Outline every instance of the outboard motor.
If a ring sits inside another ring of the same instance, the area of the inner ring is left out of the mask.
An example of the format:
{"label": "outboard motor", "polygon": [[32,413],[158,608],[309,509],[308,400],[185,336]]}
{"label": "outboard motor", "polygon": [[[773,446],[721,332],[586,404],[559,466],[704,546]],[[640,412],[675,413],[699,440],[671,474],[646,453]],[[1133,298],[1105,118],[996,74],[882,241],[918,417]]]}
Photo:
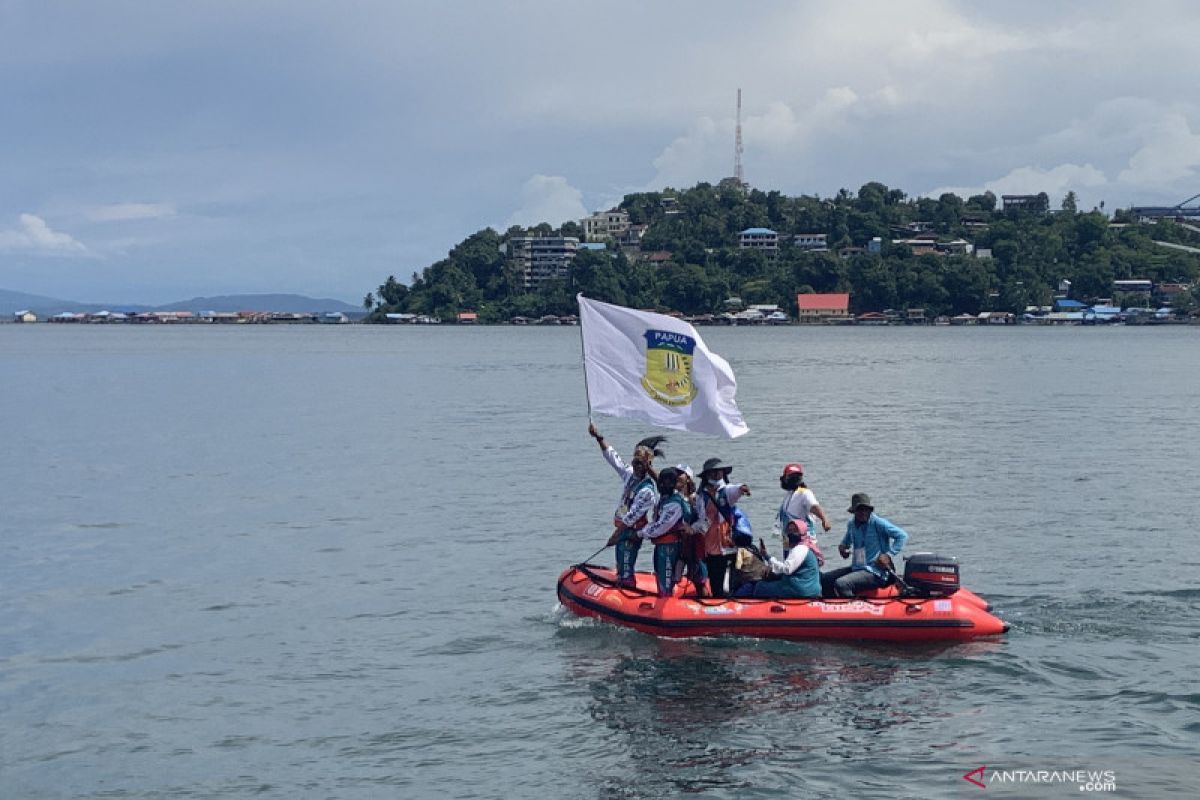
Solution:
{"label": "outboard motor", "polygon": [[910,590],[920,596],[931,597],[947,597],[957,592],[960,587],[959,565],[955,558],[939,556],[931,553],[917,553],[906,559],[903,581]]}

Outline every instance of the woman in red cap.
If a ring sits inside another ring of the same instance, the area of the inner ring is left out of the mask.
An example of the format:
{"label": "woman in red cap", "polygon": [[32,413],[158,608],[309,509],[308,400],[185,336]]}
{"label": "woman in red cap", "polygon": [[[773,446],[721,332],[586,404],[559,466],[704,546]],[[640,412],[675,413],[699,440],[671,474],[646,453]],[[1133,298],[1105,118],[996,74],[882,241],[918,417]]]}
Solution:
{"label": "woman in red cap", "polygon": [[779,509],[775,527],[787,552],[786,532],[790,521],[797,520],[803,521],[807,530],[806,543],[815,553],[819,561],[823,564],[824,558],[816,546],[815,519],[819,519],[824,532],[829,532],[832,526],[811,490],[804,481],[804,467],[798,463],[789,463],[784,467],[780,480],[780,487],[787,493]]}

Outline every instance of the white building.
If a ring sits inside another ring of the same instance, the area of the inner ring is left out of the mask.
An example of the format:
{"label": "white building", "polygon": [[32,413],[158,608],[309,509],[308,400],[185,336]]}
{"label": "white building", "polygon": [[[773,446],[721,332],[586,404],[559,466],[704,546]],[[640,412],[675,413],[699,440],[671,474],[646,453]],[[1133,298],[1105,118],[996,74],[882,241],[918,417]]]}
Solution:
{"label": "white building", "polygon": [[550,280],[562,280],[567,278],[571,264],[579,248],[579,240],[574,237],[514,237],[507,242],[507,254],[513,261],[518,262],[522,270],[525,288],[535,288]]}
{"label": "white building", "polygon": [[614,208],[609,210],[595,213],[591,216],[581,220],[585,241],[596,241],[608,238],[618,238],[628,231],[630,227],[630,218],[627,212],[618,208]]}
{"label": "white building", "polygon": [[828,250],[827,241],[827,234],[823,233],[802,233],[794,236],[793,242],[796,247],[801,249],[813,251],[824,251]]}
{"label": "white building", "polygon": [[739,249],[746,249],[759,250],[773,253],[778,250],[778,235],[775,231],[765,228],[755,228],[745,229],[739,233]]}

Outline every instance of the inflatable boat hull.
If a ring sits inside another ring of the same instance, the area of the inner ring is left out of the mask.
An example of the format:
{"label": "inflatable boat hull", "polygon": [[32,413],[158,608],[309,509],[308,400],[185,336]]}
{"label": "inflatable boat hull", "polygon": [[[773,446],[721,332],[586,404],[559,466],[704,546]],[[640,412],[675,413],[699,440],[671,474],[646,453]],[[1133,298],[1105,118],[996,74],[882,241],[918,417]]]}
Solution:
{"label": "inflatable boat hull", "polygon": [[637,588],[616,587],[614,569],[580,564],[566,570],[559,578],[557,592],[561,604],[577,616],[594,618],[657,636],[678,638],[731,635],[794,640],[821,639],[874,640],[900,642],[960,641],[1004,634],[1009,627],[989,612],[990,606],[980,597],[964,590],[945,598],[902,598],[887,590],[876,597],[813,600],[738,598],[724,599],[696,598],[687,583],[677,586],[674,597],[657,598],[653,573],[637,573]]}

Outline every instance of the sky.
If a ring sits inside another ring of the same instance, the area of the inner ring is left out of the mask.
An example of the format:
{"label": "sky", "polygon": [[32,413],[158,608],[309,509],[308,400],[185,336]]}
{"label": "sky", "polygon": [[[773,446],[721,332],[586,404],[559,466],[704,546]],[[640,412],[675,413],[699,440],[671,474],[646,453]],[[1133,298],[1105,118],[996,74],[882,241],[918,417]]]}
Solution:
{"label": "sky", "polygon": [[407,2],[403,0],[199,0],[187,4],[149,0],[0,0],[0,288],[87,302],[159,303],[222,294],[290,292],[357,302],[392,275],[405,282],[479,228],[564,222],[609,207],[628,193],[714,182],[733,174],[736,92],[741,88],[745,178],[757,189],[826,196],[875,180],[913,195],[1047,192],[1055,206],[1072,190],[1083,208],[1178,203],[1200,191],[1200,85],[1197,81],[1200,3],[718,2]]}

